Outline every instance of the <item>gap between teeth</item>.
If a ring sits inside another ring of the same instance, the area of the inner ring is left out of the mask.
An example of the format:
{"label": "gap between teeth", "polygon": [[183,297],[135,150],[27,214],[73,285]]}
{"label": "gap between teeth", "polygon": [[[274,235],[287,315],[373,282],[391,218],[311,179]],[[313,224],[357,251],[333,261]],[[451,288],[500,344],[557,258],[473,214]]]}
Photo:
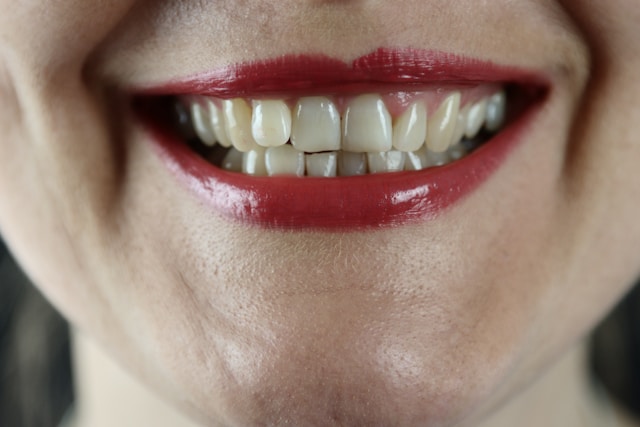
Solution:
{"label": "gap between teeth", "polygon": [[191,125],[201,143],[210,147],[216,146],[230,147],[220,166],[226,170],[258,176],[284,175],[333,177],[408,170],[419,170],[429,167],[443,165],[461,158],[477,145],[477,137],[483,132],[496,133],[504,123],[506,111],[506,96],[503,89],[461,107],[461,92],[454,91],[447,95],[434,111],[428,113],[426,104],[420,100],[413,101],[398,117],[392,117],[382,97],[376,94],[365,94],[354,97],[347,102],[342,115],[329,97],[315,96],[299,98],[292,109],[284,100],[271,99],[247,101],[241,98],[223,100],[198,96],[179,100],[188,110]]}

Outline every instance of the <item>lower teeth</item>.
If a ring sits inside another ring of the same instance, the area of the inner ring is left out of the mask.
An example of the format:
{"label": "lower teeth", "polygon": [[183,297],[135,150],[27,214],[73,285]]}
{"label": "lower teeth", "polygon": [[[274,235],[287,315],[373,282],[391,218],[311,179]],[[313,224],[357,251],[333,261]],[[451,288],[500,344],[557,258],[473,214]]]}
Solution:
{"label": "lower teeth", "polygon": [[209,162],[223,170],[255,176],[276,176],[280,175],[318,177],[352,176],[369,174],[419,170],[446,165],[465,157],[491,136],[488,132],[483,132],[472,140],[463,140],[444,152],[439,153],[431,151],[424,146],[419,150],[411,152],[403,152],[394,150],[386,152],[358,153],[339,151],[316,153],[305,153],[297,150],[289,143],[279,147],[269,148],[261,148],[242,153],[233,147],[225,148],[220,146],[206,147],[197,139],[190,141],[189,146]]}

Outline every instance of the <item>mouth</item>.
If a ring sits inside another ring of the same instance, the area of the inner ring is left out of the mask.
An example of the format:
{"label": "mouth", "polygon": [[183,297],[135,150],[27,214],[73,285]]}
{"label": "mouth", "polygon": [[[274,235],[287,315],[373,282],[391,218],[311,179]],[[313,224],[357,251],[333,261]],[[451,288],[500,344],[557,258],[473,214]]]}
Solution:
{"label": "mouth", "polygon": [[293,56],[223,68],[206,74],[136,91],[133,97],[135,111],[161,160],[186,187],[224,217],[247,224],[279,228],[344,229],[394,226],[434,218],[485,182],[521,140],[544,100],[550,86],[542,74],[437,52],[410,50],[380,49],[349,64],[322,56]]}

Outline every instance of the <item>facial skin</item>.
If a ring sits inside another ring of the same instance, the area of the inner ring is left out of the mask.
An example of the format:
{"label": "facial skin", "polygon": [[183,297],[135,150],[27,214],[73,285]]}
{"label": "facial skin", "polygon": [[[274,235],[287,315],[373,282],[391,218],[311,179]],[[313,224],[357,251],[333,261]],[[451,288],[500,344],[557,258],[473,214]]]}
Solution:
{"label": "facial skin", "polygon": [[[640,168],[640,147],[633,126],[640,121],[640,40],[637,36],[640,13],[634,0],[601,3],[577,1],[379,1],[265,0],[200,2],[176,1],[0,1],[0,163],[0,230],[28,273],[48,297],[76,325],[98,339],[117,360],[205,425],[285,424],[298,425],[471,425],[518,391],[595,324],[640,274]],[[157,158],[126,106],[126,87],[154,84],[239,62],[301,52],[317,52],[348,61],[382,46],[415,47],[450,52],[544,72],[553,82],[549,98],[520,145],[488,183],[432,221],[373,231],[331,232],[265,230],[222,219],[184,190]]]}

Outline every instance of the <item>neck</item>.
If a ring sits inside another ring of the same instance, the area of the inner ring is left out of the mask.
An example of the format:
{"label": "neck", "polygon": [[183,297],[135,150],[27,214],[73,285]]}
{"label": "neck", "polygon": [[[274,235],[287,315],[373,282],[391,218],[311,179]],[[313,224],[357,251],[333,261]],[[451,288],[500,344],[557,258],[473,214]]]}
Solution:
{"label": "neck", "polygon": [[591,376],[588,364],[588,343],[586,339],[572,348],[565,354],[533,384],[488,419],[479,427],[510,427],[516,425],[522,427],[544,426],[549,427],[595,427],[599,426],[618,427],[627,427],[638,426],[634,423],[628,424],[630,420],[621,413],[603,389],[599,389]]}
{"label": "neck", "polygon": [[[639,427],[636,423],[617,410],[604,394],[595,390],[589,377],[587,363],[587,347],[585,343],[581,343],[567,353],[535,383],[486,421],[479,427],[510,427],[516,425],[523,427],[545,426],[550,427],[585,427],[606,425],[610,427]],[[87,427],[103,427],[135,425],[152,425],[156,427],[196,427],[196,424],[186,418],[150,391],[136,379],[116,365],[95,343],[75,330],[73,336],[74,369],[76,381],[76,404],[73,425]]]}

